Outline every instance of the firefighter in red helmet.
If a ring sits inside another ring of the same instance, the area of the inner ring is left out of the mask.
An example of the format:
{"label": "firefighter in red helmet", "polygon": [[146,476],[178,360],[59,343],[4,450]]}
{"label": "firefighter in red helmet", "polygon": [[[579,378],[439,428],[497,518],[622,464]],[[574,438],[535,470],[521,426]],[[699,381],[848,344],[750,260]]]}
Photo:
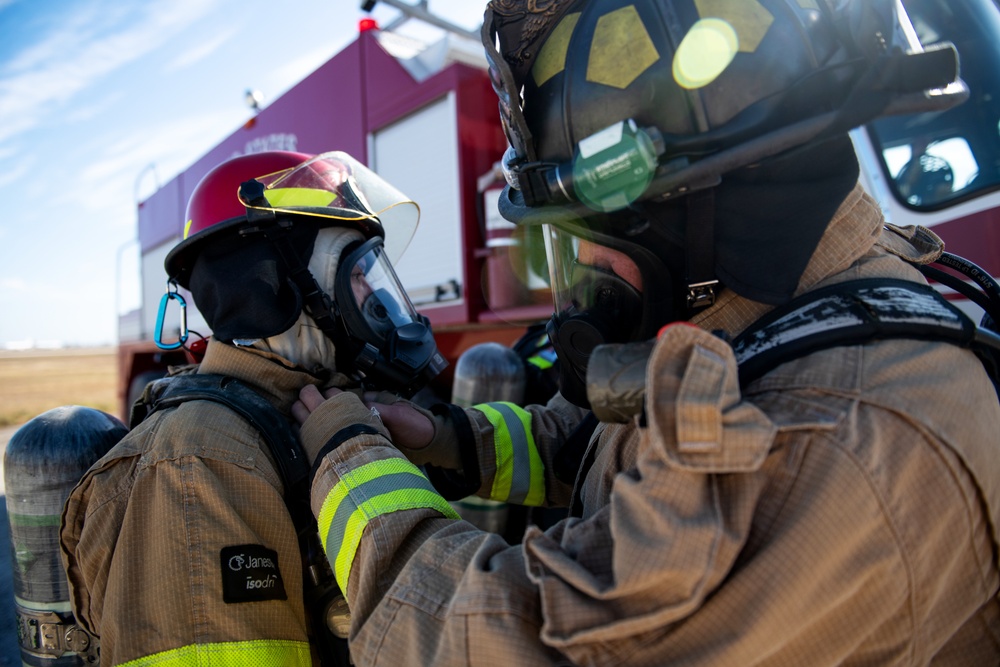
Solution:
{"label": "firefighter in red helmet", "polygon": [[208,172],[190,195],[183,240],[170,251],[164,264],[170,281],[189,290],[213,333],[198,369],[151,384],[133,411],[132,432],[84,476],[66,504],[61,539],[75,616],[87,631],[100,638],[102,665],[186,664],[308,665],[332,655],[347,664],[346,652],[328,626],[346,614],[331,581],[324,585],[324,563],[306,498],[308,471],[289,413],[301,387],[380,387],[411,395],[442,367],[427,320],[416,313],[397,280],[390,261],[404,249],[418,221],[417,205],[348,155],[267,152],[232,158]]}
{"label": "firefighter in red helmet", "polygon": [[[995,453],[1000,407],[984,366],[972,351],[934,338],[923,325],[956,315],[915,268],[941,255],[940,241],[928,230],[887,227],[878,206],[861,188],[848,130],[884,114],[940,111],[966,96],[954,48],[924,49],[898,0],[490,0],[482,30],[509,144],[500,213],[517,224],[543,226],[556,309],[548,329],[560,361],[560,395],[552,400],[603,409],[625,373],[596,376],[603,351],[647,350],[633,411],[575,433],[547,407],[488,404],[464,410],[443,405],[429,418],[408,407],[307,386],[293,409],[307,437],[330,443],[316,457],[311,499],[337,579],[351,609],[351,651],[357,664],[802,665],[997,664],[1000,660],[1000,535],[1000,465]],[[547,529],[529,528],[517,546],[448,516],[432,502],[402,455],[452,468],[445,480],[497,500],[570,507],[570,516]],[[861,322],[870,332],[790,352],[783,338],[813,341],[839,327],[841,319]],[[348,419],[373,405],[391,434],[351,432]],[[872,327],[908,320],[923,298],[930,303],[908,335],[875,336]],[[761,349],[781,352],[777,364],[743,375]]]}

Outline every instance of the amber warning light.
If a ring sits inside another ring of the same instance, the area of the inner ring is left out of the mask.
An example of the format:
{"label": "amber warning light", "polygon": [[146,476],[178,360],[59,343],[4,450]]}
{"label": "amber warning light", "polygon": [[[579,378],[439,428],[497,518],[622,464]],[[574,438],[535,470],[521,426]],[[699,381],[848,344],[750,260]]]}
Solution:
{"label": "amber warning light", "polygon": [[374,30],[380,29],[376,20],[371,18],[364,18],[359,21],[358,28],[359,33],[362,33]]}

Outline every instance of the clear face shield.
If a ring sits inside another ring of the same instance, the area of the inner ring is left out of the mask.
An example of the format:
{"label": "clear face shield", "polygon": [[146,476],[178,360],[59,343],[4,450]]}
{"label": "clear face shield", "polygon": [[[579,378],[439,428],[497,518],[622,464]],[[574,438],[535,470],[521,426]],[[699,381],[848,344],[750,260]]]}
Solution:
{"label": "clear face shield", "polygon": [[242,204],[249,209],[296,215],[304,215],[360,223],[380,224],[385,232],[385,251],[392,261],[397,261],[411,240],[419,221],[420,210],[416,203],[351,156],[342,152],[328,152],[319,155],[293,168],[254,178],[263,188],[263,193],[252,191],[241,186],[238,194]]}
{"label": "clear face shield", "polygon": [[391,386],[401,388],[400,394],[407,395],[443,370],[446,363],[438,352],[428,320],[416,311],[399,280],[379,238],[373,238],[343,254],[338,265],[334,294],[346,332],[354,348],[356,370],[380,387]]}

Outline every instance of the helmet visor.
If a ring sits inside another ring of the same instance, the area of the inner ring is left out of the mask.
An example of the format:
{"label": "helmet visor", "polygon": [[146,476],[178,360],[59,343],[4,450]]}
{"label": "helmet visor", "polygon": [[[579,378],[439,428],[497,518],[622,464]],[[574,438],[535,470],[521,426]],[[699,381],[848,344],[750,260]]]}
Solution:
{"label": "helmet visor", "polygon": [[255,178],[265,187],[264,198],[268,205],[261,205],[259,200],[252,203],[240,198],[241,203],[246,207],[346,221],[367,220],[379,221],[385,231],[385,251],[391,260],[398,260],[409,243],[419,221],[419,205],[348,154],[341,152],[326,152],[294,167]]}

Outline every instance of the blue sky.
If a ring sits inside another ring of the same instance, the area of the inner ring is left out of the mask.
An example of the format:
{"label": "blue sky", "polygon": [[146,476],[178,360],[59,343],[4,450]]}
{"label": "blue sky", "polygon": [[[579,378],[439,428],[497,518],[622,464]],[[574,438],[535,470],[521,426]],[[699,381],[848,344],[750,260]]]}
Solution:
{"label": "blue sky", "polygon": [[[306,76],[356,37],[361,0],[125,0],[0,0],[0,267],[0,348],[34,345],[95,345],[116,343],[118,314],[138,305],[135,282],[117,277],[135,275],[135,206],[247,120],[251,114],[243,99],[246,89],[260,89],[268,103]],[[486,0],[430,0],[429,10],[469,30],[478,27]],[[436,31],[409,21],[399,32],[432,39]],[[384,25],[399,15],[393,8],[379,4],[372,15]]]}

